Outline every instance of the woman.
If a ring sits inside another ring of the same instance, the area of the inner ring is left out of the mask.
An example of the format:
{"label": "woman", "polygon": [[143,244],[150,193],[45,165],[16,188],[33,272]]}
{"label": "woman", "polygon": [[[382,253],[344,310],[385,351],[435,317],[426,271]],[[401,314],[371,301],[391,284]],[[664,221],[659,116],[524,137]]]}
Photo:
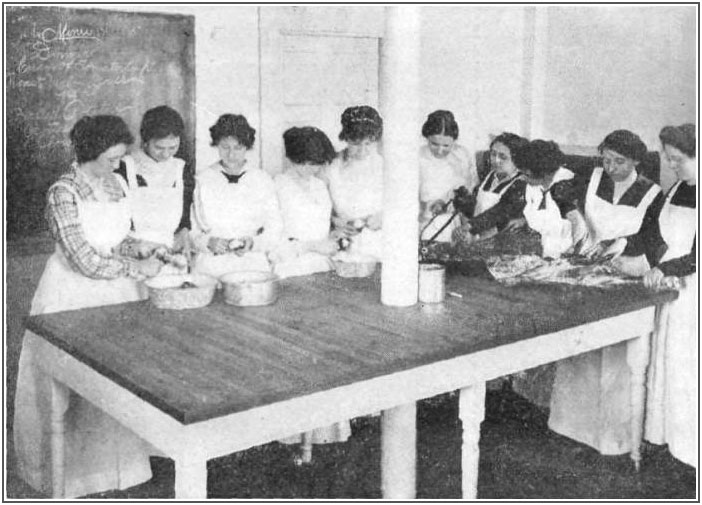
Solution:
{"label": "woman", "polygon": [[274,182],[269,175],[257,167],[247,164],[246,152],[253,147],[256,131],[249,124],[244,116],[224,113],[210,129],[212,145],[218,149],[220,160],[198,174],[196,180],[193,208],[194,220],[197,227],[194,240],[197,250],[194,271],[217,277],[232,271],[253,270],[272,271],[267,253],[280,242],[282,223]]}
{"label": "woman", "polygon": [[289,162],[289,168],[274,179],[283,222],[283,242],[270,254],[275,266],[274,270],[281,278],[331,270],[329,256],[337,251],[337,241],[330,239],[330,229],[332,205],[328,190],[324,182],[317,177],[321,169],[331,163],[336,156],[334,148],[327,136],[319,129],[312,127],[290,128],[283,134],[286,157]]}
{"label": "woman", "polygon": [[[630,451],[629,372],[626,360],[626,344],[620,344],[558,362],[551,400],[549,426],[554,431],[589,445],[606,455],[621,454]],[[664,199],[659,186],[638,173],[637,167],[647,154],[647,148],[638,136],[627,130],[616,130],[605,137],[599,148],[604,167],[597,167],[587,176],[575,177],[572,196],[584,214],[583,233],[577,252],[592,256],[620,255],[627,242],[627,237],[635,235],[650,209],[660,208]]]}
{"label": "woman", "polygon": [[[421,240],[428,240],[437,233],[451,218],[455,210],[451,202],[457,189],[462,187],[465,192],[471,192],[478,181],[473,155],[456,142],[459,132],[458,124],[450,111],[438,110],[429,114],[422,128],[422,134],[428,142],[420,149],[419,167],[420,171],[420,227],[422,231]],[[449,242],[453,230],[461,223],[455,217],[434,240]]]}
{"label": "woman", "polygon": [[640,265],[648,266],[643,271],[643,284],[651,289],[674,288],[679,290],[678,298],[657,310],[655,331],[653,335],[651,361],[647,375],[648,387],[646,410],[645,438],[655,444],[667,444],[672,455],[688,465],[697,466],[698,454],[698,354],[699,350],[697,321],[698,313],[698,284],[696,272],[696,183],[698,168],[696,156],[696,134],[694,124],[667,126],[659,134],[665,156],[678,180],[650,213],[652,219],[645,219],[639,232],[628,239],[624,255],[616,259],[614,264],[626,273],[641,272]]}
{"label": "woman", "polygon": [[[77,162],[48,191],[47,217],[50,231],[56,243],[56,250],[48,260],[31,305],[30,314],[39,314],[140,300],[137,280],[158,274],[160,263],[157,259],[132,260],[117,254],[130,231],[130,208],[124,185],[113,174],[133,138],[122,119],[114,116],[85,116],[69,132]],[[148,444],[88,402],[72,394],[66,415],[65,493],[68,498],[117,488],[123,489],[151,479]],[[41,364],[35,350],[39,337],[26,331],[20,358],[13,428],[15,449],[21,475],[34,489],[51,495],[51,382],[41,371]]]}
{"label": "woman", "polygon": [[565,186],[562,181],[568,181],[574,177],[573,173],[561,166],[563,161],[563,153],[554,141],[533,140],[515,153],[514,161],[517,167],[525,176],[528,184],[525,190],[525,204],[522,218],[510,222],[507,228],[518,228],[526,225],[541,235],[542,256],[546,258],[557,258],[573,246],[573,226],[570,216],[566,216],[567,211],[572,210],[568,201],[564,198]]}
{"label": "woman", "polygon": [[461,205],[462,211],[467,218],[464,223],[454,231],[453,236],[454,240],[461,241],[471,240],[490,236],[506,227],[509,222],[521,218],[524,209],[526,184],[525,177],[519,172],[513,160],[516,151],[528,144],[528,140],[513,133],[504,132],[493,139],[490,145],[490,171],[484,179],[475,189],[472,195]]}
{"label": "woman", "polygon": [[340,237],[351,239],[350,251],[360,254],[372,256],[379,260],[382,260],[382,235],[383,160],[378,151],[378,144],[382,137],[383,127],[382,119],[376,110],[369,106],[354,106],[346,109],[341,116],[342,130],[338,137],[348,145],[330,166],[324,175],[329,187],[333,205],[332,223],[336,234]]}
{"label": "woman", "polygon": [[117,172],[126,180],[130,189],[133,221],[133,236],[176,251],[189,250],[189,231],[187,227],[178,229],[183,222],[183,169],[186,161],[176,157],[184,131],[183,119],[178,112],[165,105],[148,110],[143,116],[140,128],[142,147],[125,156],[124,163]]}

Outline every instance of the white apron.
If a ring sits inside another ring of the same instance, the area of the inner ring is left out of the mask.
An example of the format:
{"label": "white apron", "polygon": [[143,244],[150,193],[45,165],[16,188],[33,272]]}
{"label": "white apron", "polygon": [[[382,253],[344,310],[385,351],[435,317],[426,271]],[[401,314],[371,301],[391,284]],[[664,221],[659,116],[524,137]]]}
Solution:
{"label": "white apron", "polygon": [[[254,205],[237,184],[222,183],[202,185],[198,188],[199,196],[199,203],[202,207],[201,214],[208,222],[200,224],[208,228],[210,236],[229,239],[240,238],[246,236],[255,238],[259,229],[266,223],[266,216],[262,214],[262,210],[259,205]],[[264,251],[250,251],[241,256],[231,253],[216,255],[207,250],[199,252],[195,260],[193,268],[193,272],[209,275],[217,278],[229,272],[253,270],[264,271],[271,271],[271,265]]]}
{"label": "white apron", "polygon": [[[699,354],[698,331],[698,283],[697,272],[682,279],[682,285],[678,299],[658,308],[655,329],[653,336],[651,361],[648,371],[645,438],[655,444],[668,444],[671,454],[688,465],[697,466],[698,452],[698,358]],[[669,203],[675,191],[673,187],[659,217],[660,232],[669,248],[660,262],[667,261],[689,254],[695,237],[697,209],[675,206]]]}
{"label": "white apron", "polygon": [[[130,487],[151,478],[149,457],[152,447],[88,402],[72,394],[66,415],[65,494],[70,498],[103,491]],[[51,495],[51,468],[50,421],[51,389],[50,380],[41,371],[41,364],[35,354],[35,347],[39,337],[26,330],[20,357],[13,428],[15,449],[20,474],[32,487]],[[58,244],[55,253],[49,258],[32,303],[30,314],[39,314],[133,301],[140,299],[136,281],[125,278],[97,280],[86,277],[71,268]],[[80,219],[87,241],[100,252],[107,254],[127,236],[130,228],[129,206],[126,198],[118,202],[84,202],[77,196]]]}
{"label": "white apron", "polygon": [[[309,189],[304,189],[290,176],[283,174],[276,179],[277,193],[284,225],[283,243],[280,247],[284,249],[292,244],[286,239],[293,237],[300,241],[312,241],[323,240],[329,238],[332,205],[328,190],[323,182],[315,177],[309,180]],[[282,259],[274,265],[274,272],[282,278],[311,274],[317,272],[329,271],[331,267],[330,257],[314,252],[307,251],[300,254],[292,254],[286,258],[284,254],[280,255]],[[294,250],[294,244],[289,248]]]}
{"label": "white apron", "polygon": [[[493,169],[488,175],[478,189],[476,196],[476,202],[473,214],[475,218],[498,204],[502,197],[518,179],[517,175],[513,176],[509,182],[497,192],[487,189],[487,183],[494,172]],[[482,233],[481,236],[483,237],[491,235],[495,233],[497,229],[493,228]],[[497,186],[502,183],[495,178]]]}
{"label": "white apron", "polygon": [[[132,217],[134,224],[134,237],[140,239],[163,244],[169,248],[173,246],[174,234],[182,218],[183,204],[183,189],[180,184],[170,185],[159,185],[139,187],[136,178],[137,172],[134,159],[128,156],[124,158],[129,188],[132,211]],[[178,177],[182,177],[182,169]]]}
{"label": "white apron", "polygon": [[[627,343],[620,343],[613,346],[593,351],[561,361],[556,364],[556,374],[553,386],[550,407],[549,428],[555,432],[591,446],[602,454],[609,455],[622,454],[631,451],[629,398],[630,386],[630,375],[626,357]],[[652,187],[644,197],[637,207],[613,204],[598,197],[596,191],[603,173],[603,168],[595,168],[589,185],[585,203],[585,217],[592,240],[587,243],[593,245],[601,241],[632,235],[638,231],[647,208],[658,193],[657,187]]]}
{"label": "white apron", "polygon": [[[329,169],[329,187],[334,207],[338,213],[345,216],[349,219],[364,219],[382,210],[383,186],[383,159],[377,154],[373,154],[363,161],[350,160],[345,164],[341,159],[334,162]],[[349,249],[352,253],[372,256],[381,261],[382,257],[382,230],[371,230],[364,227],[361,232],[351,238],[351,244]]]}
{"label": "white apron", "polygon": [[585,203],[585,217],[588,227],[589,235],[585,247],[592,246],[599,242],[634,235],[639,229],[647,209],[659,192],[657,186],[651,187],[636,207],[611,203],[597,196],[597,189],[603,173],[603,168],[599,167],[594,169],[587,191]]}
{"label": "white apron", "polygon": [[[543,250],[542,256],[546,258],[557,258],[572,245],[572,234],[571,225],[569,221],[561,217],[560,210],[549,192],[545,196],[540,186],[534,186],[529,184],[526,188],[525,195],[526,203],[523,213],[528,225],[534,230],[541,234],[541,243]],[[573,179],[573,173],[563,168],[559,168],[554,177],[552,184],[564,180]],[[541,203],[545,199],[545,208],[540,209]]]}

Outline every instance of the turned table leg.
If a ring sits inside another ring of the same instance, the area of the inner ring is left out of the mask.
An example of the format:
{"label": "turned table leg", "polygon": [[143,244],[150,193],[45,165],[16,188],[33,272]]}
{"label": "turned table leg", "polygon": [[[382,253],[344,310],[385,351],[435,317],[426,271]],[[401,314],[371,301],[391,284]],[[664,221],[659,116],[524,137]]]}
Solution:
{"label": "turned table leg", "polygon": [[484,419],[485,397],[485,383],[481,382],[460,390],[459,403],[459,415],[462,425],[462,441],[461,456],[462,478],[462,496],[464,500],[473,500],[477,498],[480,429],[481,423]]}
{"label": "turned table leg", "polygon": [[70,390],[62,384],[57,381],[52,379],[51,384],[51,456],[52,478],[52,492],[53,498],[65,498],[65,477],[64,472],[65,450],[65,413],[68,406],[70,394]]}
{"label": "turned table leg", "polygon": [[207,499],[207,462],[206,458],[200,456],[193,451],[181,455],[175,459],[175,499],[202,500]]}
{"label": "turned table leg", "polygon": [[650,335],[647,334],[638,338],[627,341],[627,360],[630,370],[630,390],[631,430],[631,451],[630,456],[634,463],[637,472],[639,471],[641,459],[640,449],[643,436],[644,415],[646,396],[646,370],[649,362],[650,354]]}
{"label": "turned table leg", "polygon": [[381,424],[381,486],[384,499],[414,499],[416,495],[416,403],[410,403],[382,411]]}

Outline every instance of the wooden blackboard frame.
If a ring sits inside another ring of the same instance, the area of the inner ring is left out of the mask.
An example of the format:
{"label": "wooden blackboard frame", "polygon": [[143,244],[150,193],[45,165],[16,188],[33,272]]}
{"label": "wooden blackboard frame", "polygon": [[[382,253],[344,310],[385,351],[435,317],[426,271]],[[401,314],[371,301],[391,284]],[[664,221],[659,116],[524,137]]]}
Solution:
{"label": "wooden blackboard frame", "polygon": [[195,144],[195,48],[194,15],[133,12],[103,9],[50,6],[6,6],[3,12],[6,54],[5,95],[5,180],[6,196],[5,231],[8,241],[35,241],[41,237],[48,237],[44,215],[46,189],[70,166],[73,156],[67,134],[77,119],[86,114],[117,114],[124,118],[139,145],[139,125],[144,112],[154,106],[165,104],[177,109],[184,118],[186,129],[178,155],[186,160],[186,201],[184,206],[187,211],[194,182]]}

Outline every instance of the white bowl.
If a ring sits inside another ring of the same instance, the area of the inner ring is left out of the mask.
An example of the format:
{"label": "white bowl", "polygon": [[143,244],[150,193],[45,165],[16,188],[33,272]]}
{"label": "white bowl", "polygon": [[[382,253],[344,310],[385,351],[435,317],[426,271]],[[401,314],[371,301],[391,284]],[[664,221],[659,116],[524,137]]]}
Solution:
{"label": "white bowl", "polygon": [[269,305],[277,301],[279,277],[275,273],[264,271],[237,271],[225,274],[219,278],[223,286],[225,302],[232,305],[241,306],[256,306]]}
{"label": "white bowl", "polygon": [[374,257],[365,255],[355,254],[349,254],[342,252],[331,258],[335,268],[336,273],[341,277],[350,278],[368,277],[374,273],[378,262]]}
{"label": "white bowl", "polygon": [[[149,293],[149,298],[156,307],[163,309],[172,309],[177,310],[195,308],[206,306],[212,301],[217,285],[217,279],[206,275],[190,274],[159,275],[143,282]],[[183,286],[186,282],[195,286]]]}

